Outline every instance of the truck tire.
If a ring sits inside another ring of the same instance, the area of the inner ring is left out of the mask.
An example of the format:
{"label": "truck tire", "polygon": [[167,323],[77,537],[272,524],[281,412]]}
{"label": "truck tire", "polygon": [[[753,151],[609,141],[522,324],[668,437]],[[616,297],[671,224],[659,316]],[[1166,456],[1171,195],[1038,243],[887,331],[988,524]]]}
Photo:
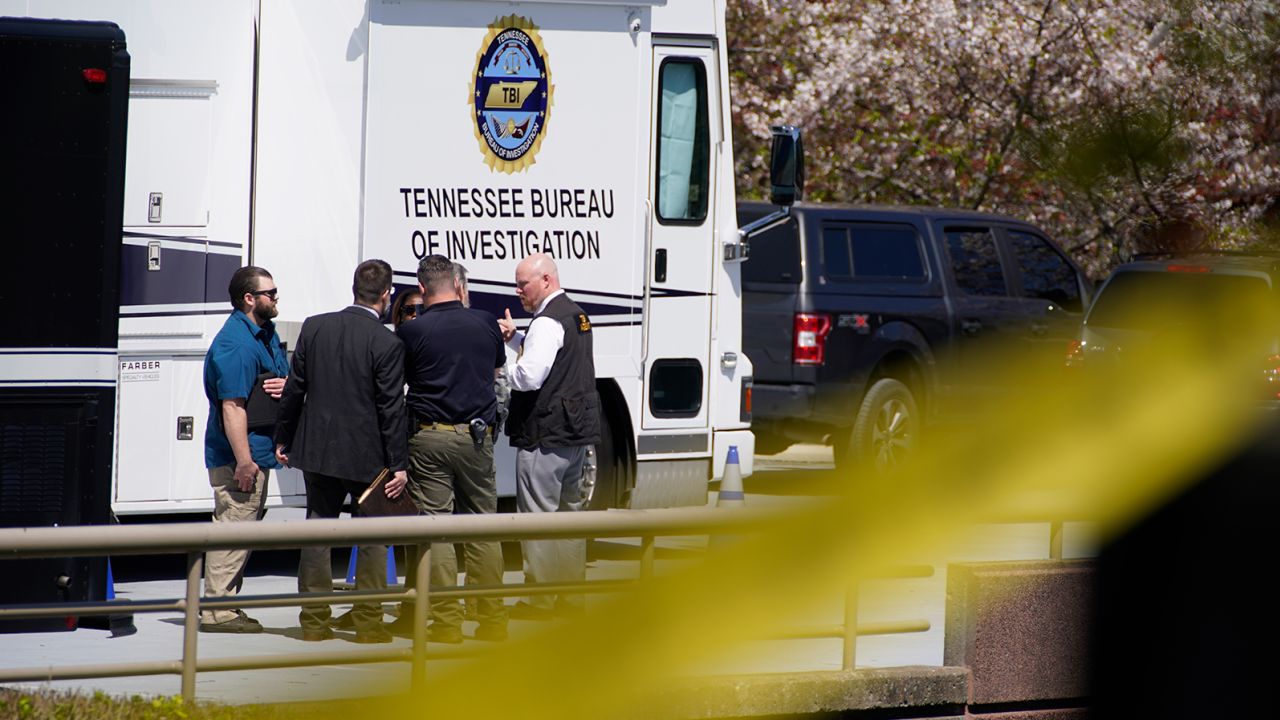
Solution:
{"label": "truck tire", "polygon": [[629,504],[631,490],[634,486],[634,464],[629,451],[629,444],[620,438],[605,407],[605,403],[601,403],[600,423],[601,441],[596,447],[597,477],[595,489],[587,509],[592,510],[601,510],[613,508],[626,508]]}
{"label": "truck tire", "polygon": [[836,444],[835,455],[837,466],[843,469],[856,467],[880,474],[891,471],[904,462],[915,450],[921,426],[917,405],[909,387],[894,378],[882,378],[873,383],[863,398],[847,441]]}

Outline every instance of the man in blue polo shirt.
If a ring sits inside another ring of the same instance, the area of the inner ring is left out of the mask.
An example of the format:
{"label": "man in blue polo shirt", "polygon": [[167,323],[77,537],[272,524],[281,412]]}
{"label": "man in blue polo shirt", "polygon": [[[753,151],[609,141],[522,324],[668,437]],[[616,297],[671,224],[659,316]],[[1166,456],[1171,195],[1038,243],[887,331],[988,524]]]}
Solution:
{"label": "man in blue polo shirt", "polygon": [[[204,387],[211,406],[205,436],[205,457],[215,501],[213,522],[259,521],[264,515],[269,469],[279,467],[274,454],[273,429],[249,430],[246,402],[260,374],[271,372],[279,376],[265,381],[262,390],[279,399],[289,367],[272,320],[277,315],[278,290],[270,273],[260,267],[246,266],[234,272],[228,290],[234,310],[212,342],[204,364]],[[208,597],[234,596],[240,591],[249,550],[224,550],[206,552],[204,595]],[[262,633],[262,625],[239,610],[221,609],[203,611],[199,628],[202,632]]]}

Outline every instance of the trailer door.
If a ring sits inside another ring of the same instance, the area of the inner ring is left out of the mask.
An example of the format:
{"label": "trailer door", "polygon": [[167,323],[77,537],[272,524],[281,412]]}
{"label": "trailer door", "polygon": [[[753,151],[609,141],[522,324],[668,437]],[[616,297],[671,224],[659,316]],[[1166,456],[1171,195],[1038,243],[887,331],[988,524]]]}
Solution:
{"label": "trailer door", "polygon": [[[712,41],[684,40],[661,46],[655,38],[653,65],[651,164],[648,211],[649,236],[645,286],[644,402],[643,423],[644,429],[707,428],[711,335],[711,292],[714,257],[715,155],[720,142],[717,65]],[[674,446],[653,449],[668,452],[704,452],[708,450],[704,433]]]}

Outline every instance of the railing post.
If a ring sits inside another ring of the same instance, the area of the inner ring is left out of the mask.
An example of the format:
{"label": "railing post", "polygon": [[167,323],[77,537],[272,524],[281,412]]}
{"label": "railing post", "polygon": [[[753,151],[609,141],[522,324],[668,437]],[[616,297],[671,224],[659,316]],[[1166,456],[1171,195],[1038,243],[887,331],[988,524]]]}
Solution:
{"label": "railing post", "polygon": [[639,573],[640,580],[648,580],[652,578],[654,570],[655,544],[655,536],[644,536],[641,540],[641,551]]}
{"label": "railing post", "polygon": [[1063,557],[1063,537],[1064,523],[1061,521],[1051,521],[1050,526],[1049,559],[1056,560],[1061,560]]}
{"label": "railing post", "polygon": [[858,617],[858,587],[856,583],[850,585],[846,592],[844,615],[844,628],[842,652],[842,670],[855,670]]}
{"label": "railing post", "polygon": [[425,545],[419,559],[415,579],[415,593],[413,625],[414,629],[413,643],[411,688],[416,694],[425,690],[428,604],[430,600],[429,585],[432,545]]}
{"label": "railing post", "polygon": [[203,553],[190,551],[187,555],[187,571],[184,613],[184,630],[182,664],[181,694],[184,701],[189,703],[194,701],[197,660],[197,649],[198,627],[200,615],[200,586],[203,564]]}

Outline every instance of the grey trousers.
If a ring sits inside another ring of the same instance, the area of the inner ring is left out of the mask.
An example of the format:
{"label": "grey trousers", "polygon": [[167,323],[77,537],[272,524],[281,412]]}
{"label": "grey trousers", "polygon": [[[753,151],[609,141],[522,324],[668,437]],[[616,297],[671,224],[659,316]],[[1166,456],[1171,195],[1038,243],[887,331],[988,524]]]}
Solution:
{"label": "grey trousers", "polygon": [[[519,512],[567,512],[585,509],[580,486],[588,446],[579,447],[518,449],[517,454],[516,481],[517,491],[517,508]],[[580,581],[585,580],[585,539],[531,540],[521,542],[526,582],[546,583]],[[554,608],[555,598],[550,595],[539,595],[528,598],[529,604],[546,609]],[[583,595],[560,595],[559,602],[565,605],[579,608],[584,605]]]}
{"label": "grey trousers", "polygon": [[[242,492],[234,478],[235,464],[208,469],[209,477],[214,496],[213,522],[217,523],[261,520],[265,513],[265,500],[268,490],[269,470],[260,469],[251,492]],[[211,598],[237,595],[243,585],[244,571],[250,554],[249,550],[220,550],[206,552],[204,575],[204,595]],[[201,623],[210,624],[228,622],[236,617],[236,611],[221,609],[201,612]]]}
{"label": "grey trousers", "polygon": [[[409,482],[407,489],[415,503],[425,515],[458,514],[491,514],[497,511],[497,495],[491,434],[486,437],[482,446],[477,448],[465,428],[436,427],[419,430],[409,441]],[[503,576],[503,557],[500,543],[495,541],[463,543],[467,583],[489,586],[501,585]],[[457,585],[457,559],[453,543],[432,544],[429,572],[431,588]],[[461,627],[464,610],[458,600],[431,600],[431,623],[449,627]],[[477,616],[482,625],[506,627],[507,611],[501,598],[479,598],[477,602]],[[412,552],[407,563],[406,585],[411,585],[418,565],[418,553]]]}

